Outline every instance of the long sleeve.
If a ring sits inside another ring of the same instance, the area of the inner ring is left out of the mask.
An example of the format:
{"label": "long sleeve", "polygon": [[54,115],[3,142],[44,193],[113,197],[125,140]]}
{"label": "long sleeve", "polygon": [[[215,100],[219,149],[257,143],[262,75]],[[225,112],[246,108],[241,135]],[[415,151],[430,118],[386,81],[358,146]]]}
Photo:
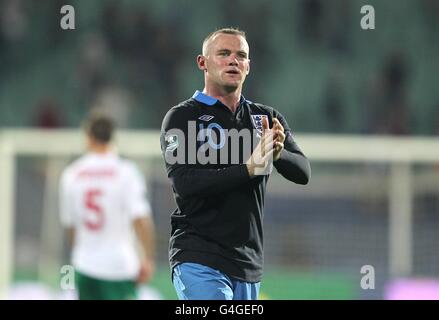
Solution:
{"label": "long sleeve", "polygon": [[302,184],[304,185],[308,183],[310,179],[311,173],[311,169],[309,161],[300,149],[294,140],[292,135],[291,130],[286,121],[284,117],[279,113],[275,112],[274,116],[278,118],[284,128],[286,137],[284,143],[284,150],[282,150],[280,158],[274,162],[274,166],[281,175],[287,179],[298,184]]}
{"label": "long sleeve", "polygon": [[241,184],[250,181],[249,173],[245,164],[239,164],[217,169],[207,168],[195,168],[189,162],[189,144],[195,142],[196,137],[189,134],[188,126],[190,119],[190,113],[182,108],[175,107],[168,112],[163,121],[161,133],[161,147],[165,163],[168,176],[176,193],[183,198],[197,195],[208,196],[232,189]]}
{"label": "long sleeve", "polygon": [[193,169],[183,166],[173,171],[170,177],[174,189],[179,196],[184,197],[188,197],[194,195],[203,196],[207,196],[224,192],[250,180],[247,168],[245,164],[241,164],[219,169]]}

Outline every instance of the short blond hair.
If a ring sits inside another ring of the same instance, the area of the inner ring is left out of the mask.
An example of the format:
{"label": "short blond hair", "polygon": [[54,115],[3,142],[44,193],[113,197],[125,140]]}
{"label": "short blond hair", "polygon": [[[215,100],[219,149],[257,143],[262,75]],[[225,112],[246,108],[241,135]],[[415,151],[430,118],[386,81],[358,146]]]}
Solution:
{"label": "short blond hair", "polygon": [[226,34],[242,36],[245,40],[246,38],[246,33],[243,31],[237,28],[230,27],[228,28],[222,28],[210,33],[204,40],[203,42],[202,49],[202,54],[206,56],[207,50],[207,46],[209,41],[218,34]]}

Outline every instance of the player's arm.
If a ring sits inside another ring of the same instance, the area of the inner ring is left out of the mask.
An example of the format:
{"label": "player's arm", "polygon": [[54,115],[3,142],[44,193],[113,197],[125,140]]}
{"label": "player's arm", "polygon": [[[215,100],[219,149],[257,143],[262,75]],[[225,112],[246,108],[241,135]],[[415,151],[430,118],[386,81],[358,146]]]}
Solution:
{"label": "player's arm", "polygon": [[59,199],[60,217],[60,221],[66,232],[69,245],[72,249],[75,239],[74,212],[74,202],[72,198],[73,196],[72,192],[69,187],[71,184],[70,177],[68,172],[63,172],[60,180],[59,187]]}
{"label": "player's arm", "polygon": [[155,230],[151,207],[146,197],[147,189],[143,175],[134,164],[127,165],[126,185],[124,189],[125,193],[126,206],[130,215],[134,232],[138,241],[140,251],[139,253],[141,264],[137,280],[139,283],[149,281],[153,275],[155,267]]}
{"label": "player's arm", "polygon": [[145,216],[134,219],[133,224],[134,229],[138,240],[142,249],[142,258],[141,267],[138,278],[138,282],[146,282],[150,280],[154,272],[155,264],[155,229],[153,221],[151,216]]}
{"label": "player's arm", "polygon": [[273,129],[281,132],[281,136],[276,140],[284,140],[276,146],[274,160],[274,166],[281,175],[287,179],[298,184],[307,184],[310,178],[311,170],[309,161],[300,149],[294,140],[290,129],[284,117],[280,113],[274,112]]}
{"label": "player's arm", "polygon": [[220,169],[194,169],[184,166],[177,168],[170,173],[169,177],[174,188],[178,195],[184,198],[194,195],[198,195],[207,196],[224,192],[246,182],[250,179],[246,164],[242,164]]}
{"label": "player's arm", "polygon": [[[194,168],[193,165],[188,164],[188,156],[186,147],[189,141],[186,140],[194,137],[188,137],[188,115],[184,112],[187,110],[175,109],[171,109],[165,117],[163,121],[161,133],[161,145],[163,156],[165,160],[168,176],[176,193],[181,197],[189,197],[195,195],[200,196],[206,196],[220,193],[236,187],[243,183],[247,182],[251,179],[246,164],[240,164],[218,169],[206,169]],[[170,163],[169,157],[177,154],[179,152],[185,153],[185,158],[179,163]],[[172,140],[172,138],[177,129],[182,134]],[[179,149],[184,147],[185,152]]]}
{"label": "player's arm", "polygon": [[75,228],[73,227],[67,227],[66,230],[68,240],[70,247],[73,247],[75,239]]}

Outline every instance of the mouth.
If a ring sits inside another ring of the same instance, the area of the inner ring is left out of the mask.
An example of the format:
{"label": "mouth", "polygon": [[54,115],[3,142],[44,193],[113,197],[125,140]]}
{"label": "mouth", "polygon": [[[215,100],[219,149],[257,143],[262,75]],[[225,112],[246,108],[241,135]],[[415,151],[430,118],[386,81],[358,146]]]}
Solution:
{"label": "mouth", "polygon": [[238,75],[241,73],[237,70],[229,70],[225,72],[227,74],[234,75]]}

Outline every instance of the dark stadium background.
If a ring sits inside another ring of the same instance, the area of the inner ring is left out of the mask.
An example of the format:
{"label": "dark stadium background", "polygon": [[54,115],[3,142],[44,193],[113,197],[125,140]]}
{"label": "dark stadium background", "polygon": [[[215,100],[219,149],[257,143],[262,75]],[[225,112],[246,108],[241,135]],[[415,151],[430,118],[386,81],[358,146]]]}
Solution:
{"label": "dark stadium background", "polygon": [[[202,73],[196,67],[195,60],[205,36],[219,27],[234,26],[246,31],[250,47],[251,71],[243,90],[244,97],[276,107],[287,119],[297,136],[309,134],[406,137],[436,137],[439,132],[439,97],[437,93],[439,68],[439,0],[376,0],[206,1],[122,0],[95,1],[77,0],[73,1],[0,0],[0,129],[77,129],[85,115],[93,108],[103,108],[115,117],[121,129],[159,130],[163,116],[171,106],[189,97],[203,85]],[[261,289],[262,299],[386,299],[396,284],[418,285],[417,279],[434,282],[439,278],[439,260],[437,254],[439,218],[438,189],[415,185],[412,254],[412,271],[397,278],[389,272],[389,221],[385,182],[379,179],[390,174],[387,164],[360,164],[312,162],[314,180],[310,189],[282,183],[278,174],[269,185],[265,215],[265,250],[266,274]],[[45,248],[41,248],[41,227],[44,208],[44,157],[20,156],[17,161],[14,251],[14,282],[42,280],[36,263]],[[174,206],[171,191],[160,159],[148,160],[137,158],[139,165],[150,173],[148,183],[157,226],[158,248],[158,271],[151,285],[166,299],[176,299],[170,280],[167,262],[167,244],[169,233],[169,215]],[[62,30],[60,8],[67,3],[75,8],[75,30]],[[362,290],[360,268],[371,264],[375,269],[375,290]],[[363,30],[360,25],[362,5],[375,7],[375,30]],[[415,171],[437,177],[439,165],[416,166]],[[55,271],[44,283],[56,289],[60,275]],[[67,248],[64,244],[57,263],[68,264]],[[361,189],[363,182],[369,189]]]}

